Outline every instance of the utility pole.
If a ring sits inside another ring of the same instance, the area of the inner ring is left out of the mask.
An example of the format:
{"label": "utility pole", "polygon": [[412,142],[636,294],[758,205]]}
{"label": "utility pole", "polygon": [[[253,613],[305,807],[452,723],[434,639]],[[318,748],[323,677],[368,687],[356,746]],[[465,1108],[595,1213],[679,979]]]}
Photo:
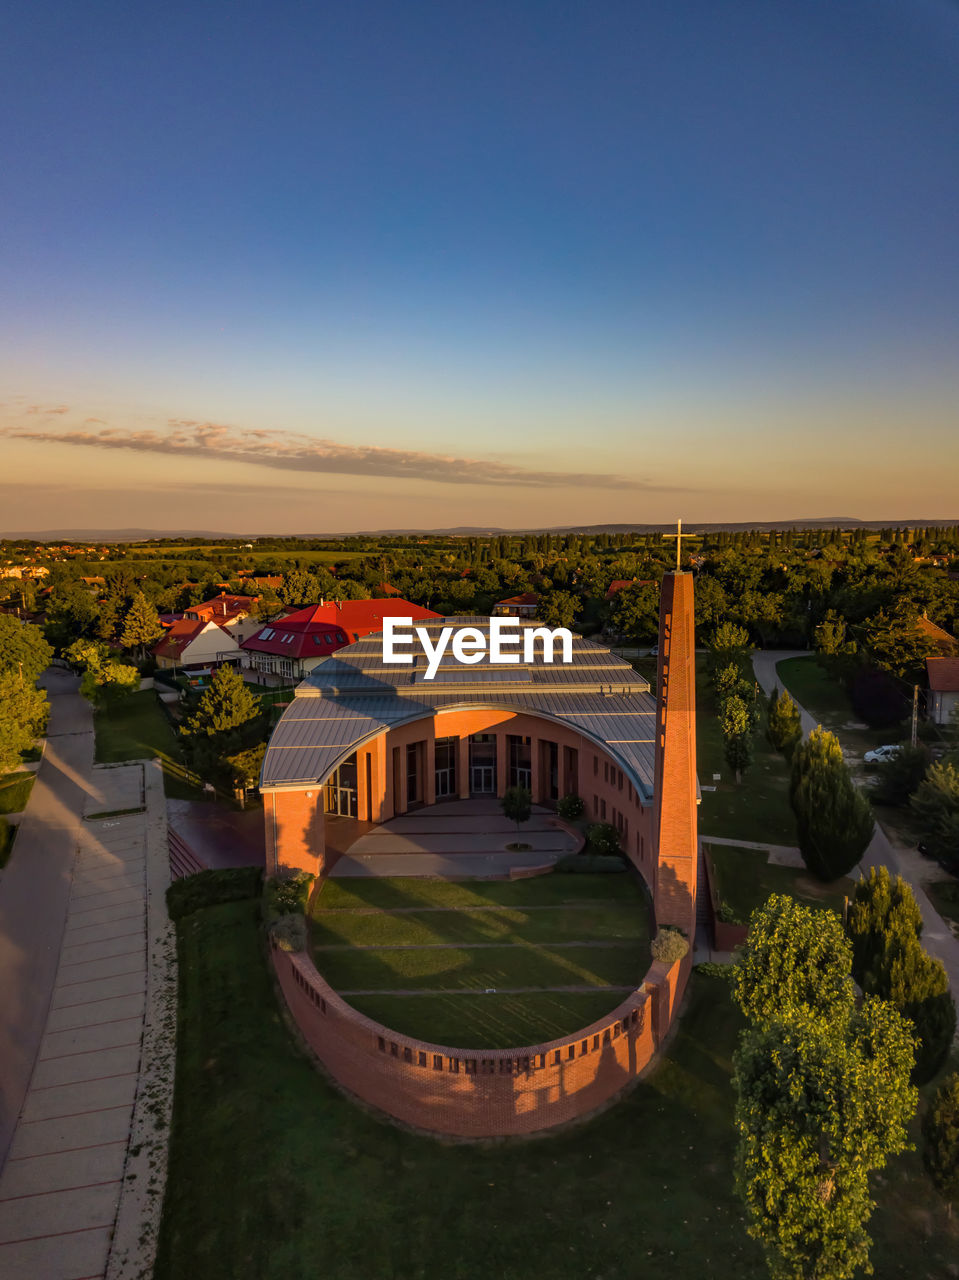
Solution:
{"label": "utility pole", "polygon": [[918,711],[918,705],[919,685],[914,683],[913,692],[912,719],[911,724],[911,744],[914,749],[917,745]]}

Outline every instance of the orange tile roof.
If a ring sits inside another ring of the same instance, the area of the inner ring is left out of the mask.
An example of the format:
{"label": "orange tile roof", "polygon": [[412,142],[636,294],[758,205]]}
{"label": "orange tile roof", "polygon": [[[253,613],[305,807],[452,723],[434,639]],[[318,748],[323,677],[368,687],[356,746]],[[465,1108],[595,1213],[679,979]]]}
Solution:
{"label": "orange tile roof", "polygon": [[944,655],[956,653],[959,646],[957,639],[944,629],[933,622],[923,615],[917,619],[916,628],[920,633],[935,643]]}
{"label": "orange tile roof", "polygon": [[937,692],[959,692],[959,657],[928,657],[926,661],[926,667],[930,690]]}

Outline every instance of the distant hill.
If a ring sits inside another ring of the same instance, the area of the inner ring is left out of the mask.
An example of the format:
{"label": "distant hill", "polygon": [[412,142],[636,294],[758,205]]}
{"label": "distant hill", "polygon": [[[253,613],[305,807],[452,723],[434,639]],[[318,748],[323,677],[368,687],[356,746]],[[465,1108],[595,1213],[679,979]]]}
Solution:
{"label": "distant hill", "polygon": [[[675,522],[659,523],[616,523],[587,525],[518,527],[511,529],[494,526],[463,526],[427,529],[401,528],[352,531],[303,531],[299,533],[278,534],[264,530],[243,533],[203,530],[110,529],[71,529],[0,532],[0,539],[45,542],[136,542],[173,539],[248,542],[261,538],[341,539],[351,537],[472,537],[550,533],[554,535],[620,533],[667,533],[675,530]],[[876,530],[880,528],[946,526],[959,525],[959,518],[920,517],[909,519],[871,521],[839,516],[835,517],[772,521],[700,522],[684,519],[684,530],[690,533],[701,533],[831,528]]]}

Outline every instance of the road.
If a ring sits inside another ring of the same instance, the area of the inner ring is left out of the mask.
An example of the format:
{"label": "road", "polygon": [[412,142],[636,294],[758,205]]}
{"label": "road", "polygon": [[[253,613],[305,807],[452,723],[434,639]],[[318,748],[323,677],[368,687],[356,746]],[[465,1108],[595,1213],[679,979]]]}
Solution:
{"label": "road", "polygon": [[[894,843],[880,824],[876,823],[872,839],[860,864],[860,870],[864,872],[871,866],[885,865],[892,875],[901,875],[911,888],[921,911],[924,924],[922,942],[928,953],[943,962],[954,995],[959,995],[959,941],[939,915],[923,887],[922,881],[925,868],[918,854],[905,846]],[[790,657],[805,657],[812,661],[814,656],[807,651],[754,651],[753,666],[757,681],[768,695],[775,685],[783,686],[777,677],[776,664]],[[808,734],[819,723],[804,708],[800,707],[803,734]]]}
{"label": "road", "polygon": [[9,863],[0,875],[0,1165],[2,1169],[30,1079],[46,1020],[57,969],[85,796],[89,790],[94,751],[92,708],[79,694],[76,676],[53,667],[40,680],[50,696],[51,714],[45,750]]}

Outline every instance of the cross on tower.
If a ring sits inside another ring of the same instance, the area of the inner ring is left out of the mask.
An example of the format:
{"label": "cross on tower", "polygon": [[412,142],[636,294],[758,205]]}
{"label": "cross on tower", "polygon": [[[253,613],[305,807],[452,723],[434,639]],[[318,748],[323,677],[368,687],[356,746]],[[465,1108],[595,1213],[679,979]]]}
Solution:
{"label": "cross on tower", "polygon": [[676,539],[676,572],[681,572],[681,540],[683,536],[690,537],[688,533],[684,535],[682,531],[682,522],[680,518],[677,521],[677,534],[664,534],[663,538]]}

